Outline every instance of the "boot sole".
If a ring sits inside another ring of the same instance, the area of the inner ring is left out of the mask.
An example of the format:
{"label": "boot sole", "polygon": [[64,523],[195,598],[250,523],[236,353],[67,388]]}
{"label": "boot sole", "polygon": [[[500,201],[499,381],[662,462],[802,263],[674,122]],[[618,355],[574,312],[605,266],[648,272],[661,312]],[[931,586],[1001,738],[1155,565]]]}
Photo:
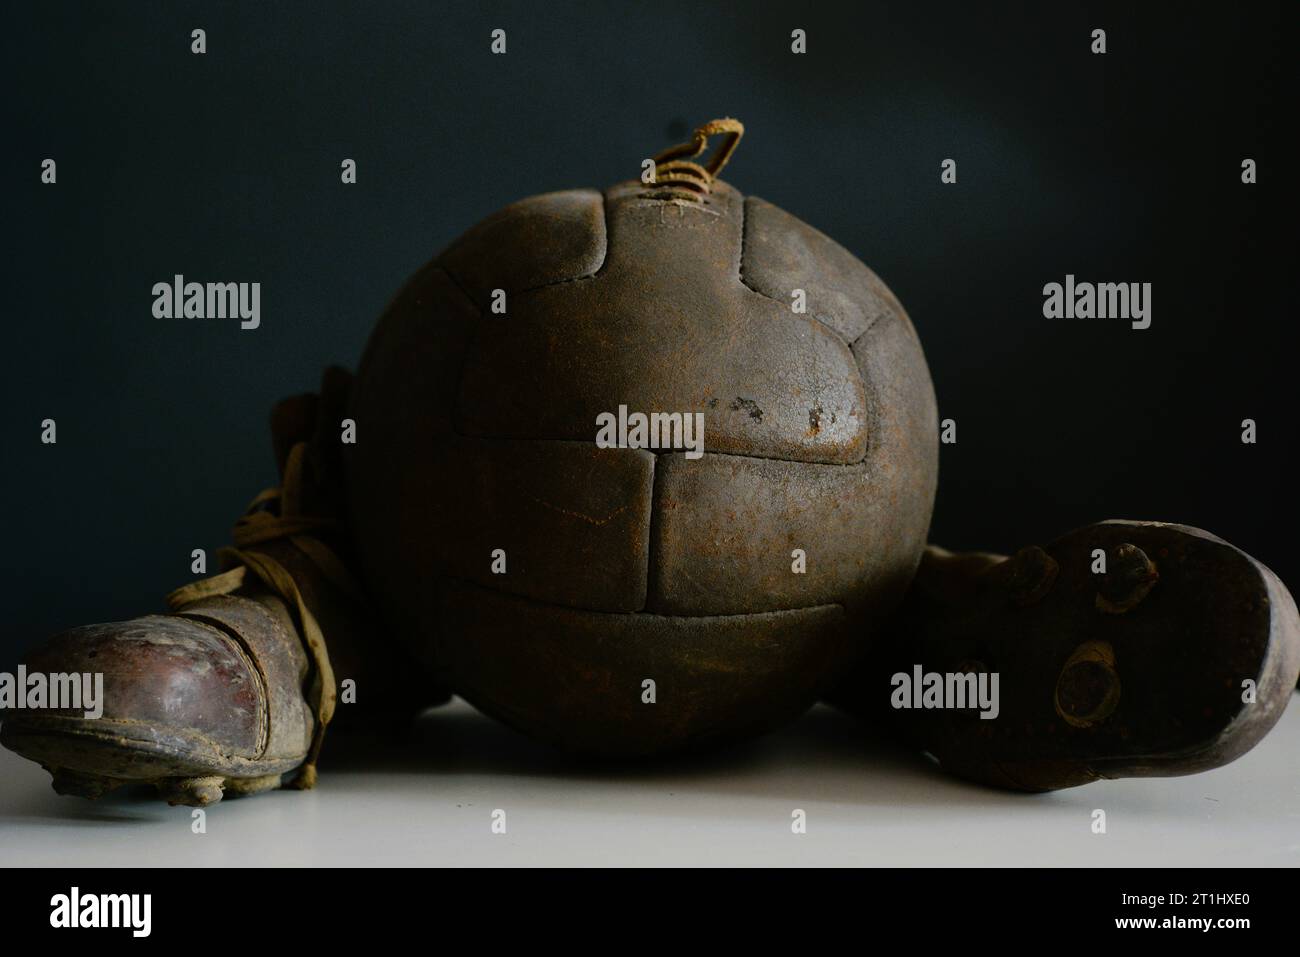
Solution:
{"label": "boot sole", "polygon": [[0,728],[0,745],[42,765],[52,775],[55,792],[95,799],[125,785],[152,784],[170,805],[207,806],[221,800],[224,793],[241,794],[256,793],[281,786],[287,773],[299,766],[302,761],[262,762],[223,755],[214,743],[194,733],[164,732],[139,724],[108,719],[91,720],[47,714],[17,714],[10,711]]}

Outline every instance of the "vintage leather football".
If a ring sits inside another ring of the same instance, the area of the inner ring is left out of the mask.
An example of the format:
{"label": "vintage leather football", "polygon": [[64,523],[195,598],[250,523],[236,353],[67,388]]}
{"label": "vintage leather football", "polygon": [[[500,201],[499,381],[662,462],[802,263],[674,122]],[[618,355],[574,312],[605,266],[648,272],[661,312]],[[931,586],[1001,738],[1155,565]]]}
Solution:
{"label": "vintage leather football", "polygon": [[[933,389],[916,331],[891,291],[853,255],[791,214],[715,179],[741,133],[735,121],[715,121],[687,145],[659,156],[654,180],[544,194],[512,204],[475,226],[412,277],[380,318],[361,363],[349,406],[356,442],[344,447],[351,517],[364,579],[395,633],[452,688],[484,711],[526,732],[570,749],[609,755],[642,754],[759,732],[792,718],[813,702],[830,676],[863,648],[910,581],[924,547],[936,483],[937,437]],[[599,423],[639,415],[703,421],[702,456],[677,446],[599,447]],[[692,161],[716,131],[728,139],[707,168]]]}

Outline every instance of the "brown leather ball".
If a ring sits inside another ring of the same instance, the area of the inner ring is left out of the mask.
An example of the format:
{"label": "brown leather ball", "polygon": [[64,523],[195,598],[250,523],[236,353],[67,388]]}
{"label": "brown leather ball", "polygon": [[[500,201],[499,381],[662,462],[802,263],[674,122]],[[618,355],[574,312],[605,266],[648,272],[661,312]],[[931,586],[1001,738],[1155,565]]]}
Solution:
{"label": "brown leather ball", "polygon": [[[792,719],[861,648],[909,583],[926,540],[937,474],[937,425],[932,386],[917,334],[902,307],[878,277],[842,247],[781,209],[716,181],[706,190],[661,189],[633,181],[602,190],[575,190],[525,198],[482,221],[410,279],[381,317],[366,350],[350,400],[357,442],[345,448],[352,522],[363,573],[391,627],[457,694],[522,731],[571,749],[609,755],[643,754],[751,734]],[[623,413],[703,415],[703,455],[680,448],[599,448],[598,430]]]}

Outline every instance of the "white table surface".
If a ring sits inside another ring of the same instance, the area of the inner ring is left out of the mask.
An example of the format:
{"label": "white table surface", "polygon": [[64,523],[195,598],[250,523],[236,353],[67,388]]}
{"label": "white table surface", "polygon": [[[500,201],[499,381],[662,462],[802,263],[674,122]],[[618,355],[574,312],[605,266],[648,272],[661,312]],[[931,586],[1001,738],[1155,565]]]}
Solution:
{"label": "white table surface", "polygon": [[[457,700],[424,716],[405,740],[332,739],[316,791],[282,791],[223,802],[206,811],[206,834],[193,834],[191,811],[120,791],[96,803],[54,795],[43,769],[0,749],[0,865],[486,865],[1295,865],[1300,863],[1300,705],[1293,701],[1277,727],[1255,750],[1225,768],[1191,777],[1104,782],[1044,795],[1005,794],[947,778],[923,759],[900,751],[841,713],[820,706],[782,732],[723,753],[655,767],[620,771],[567,764]],[[791,815],[796,807],[807,812],[807,833],[792,834]],[[506,811],[506,834],[491,833],[493,810]],[[1092,833],[1093,810],[1106,811],[1107,834]]]}

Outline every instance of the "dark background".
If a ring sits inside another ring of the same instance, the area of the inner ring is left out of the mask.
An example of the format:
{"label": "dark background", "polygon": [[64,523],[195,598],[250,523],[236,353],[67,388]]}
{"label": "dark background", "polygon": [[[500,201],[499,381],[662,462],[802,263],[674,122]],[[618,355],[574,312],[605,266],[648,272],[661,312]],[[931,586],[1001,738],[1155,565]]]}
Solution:
{"label": "dark background", "polygon": [[[1246,549],[1300,587],[1291,460],[1296,440],[1293,360],[1295,209],[1282,187],[1295,159],[1281,146],[1297,107],[1286,66],[1297,35],[1277,4],[1133,11],[1100,5],[710,3],[645,3],[10,3],[4,16],[4,317],[0,375],[0,492],[5,503],[0,667],[9,668],[21,646],[59,627],[156,611],[166,590],[190,580],[190,549],[218,547],[250,496],[275,480],[265,416],[276,398],[314,388],[325,363],[355,365],[373,320],[405,277],[483,215],[523,195],[636,177],[642,160],[715,115],[742,118],[748,130],[726,178],[822,229],[881,273],[909,310],[926,346],[943,416],[958,420],[958,445],[944,448],[932,538],[951,547],[1009,550],[1109,516],[1201,525]],[[1081,280],[1153,282],[1153,327],[1139,333],[1118,320],[1046,321],[1040,289],[1070,271]],[[244,333],[236,321],[154,320],[151,287],[179,272],[193,280],[262,282],[262,328]],[[508,30],[508,55],[488,53],[492,28]],[[39,184],[40,161],[58,160],[58,185]],[[1240,184],[1242,158],[1258,160],[1260,183]],[[358,185],[339,183],[342,158],[358,160]],[[958,185],[939,184],[943,158],[958,160]],[[792,28],[808,30],[809,53],[790,54]],[[1092,28],[1107,29],[1108,54],[1089,53]],[[58,445],[41,445],[39,423],[57,419]],[[1257,419],[1259,444],[1241,444],[1240,421]],[[208,53],[190,54],[192,28],[207,30]]]}

